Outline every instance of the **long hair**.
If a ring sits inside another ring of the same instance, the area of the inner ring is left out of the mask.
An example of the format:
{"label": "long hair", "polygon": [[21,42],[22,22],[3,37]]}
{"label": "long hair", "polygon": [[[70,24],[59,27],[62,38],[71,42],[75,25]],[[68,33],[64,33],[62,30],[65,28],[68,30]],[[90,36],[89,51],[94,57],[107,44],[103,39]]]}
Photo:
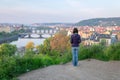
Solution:
{"label": "long hair", "polygon": [[76,28],[74,28],[73,31],[73,33],[78,33],[78,29]]}

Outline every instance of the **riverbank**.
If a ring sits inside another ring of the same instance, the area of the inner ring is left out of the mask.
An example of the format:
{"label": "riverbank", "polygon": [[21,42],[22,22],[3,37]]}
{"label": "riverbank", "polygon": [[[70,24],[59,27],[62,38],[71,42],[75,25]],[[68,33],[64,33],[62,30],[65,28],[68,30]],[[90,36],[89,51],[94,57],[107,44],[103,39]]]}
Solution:
{"label": "riverbank", "polygon": [[23,80],[120,80],[120,61],[112,61],[106,62],[93,59],[92,58],[89,62],[88,60],[79,61],[79,66],[75,67],[72,66],[71,62],[68,63],[63,65],[55,65],[40,69],[35,70],[22,75],[18,77],[18,79]]}
{"label": "riverbank", "polygon": [[5,37],[0,39],[0,44],[5,43],[6,43],[18,40],[18,37],[20,36],[16,35],[12,35],[14,36]]}

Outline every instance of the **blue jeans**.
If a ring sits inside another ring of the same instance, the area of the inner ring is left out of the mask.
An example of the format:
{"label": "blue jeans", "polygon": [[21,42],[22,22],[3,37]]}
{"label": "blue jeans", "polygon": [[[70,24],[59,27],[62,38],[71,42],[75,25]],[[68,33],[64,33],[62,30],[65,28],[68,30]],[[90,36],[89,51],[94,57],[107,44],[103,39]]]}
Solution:
{"label": "blue jeans", "polygon": [[78,64],[78,53],[79,47],[72,47],[72,60],[73,66],[77,66]]}

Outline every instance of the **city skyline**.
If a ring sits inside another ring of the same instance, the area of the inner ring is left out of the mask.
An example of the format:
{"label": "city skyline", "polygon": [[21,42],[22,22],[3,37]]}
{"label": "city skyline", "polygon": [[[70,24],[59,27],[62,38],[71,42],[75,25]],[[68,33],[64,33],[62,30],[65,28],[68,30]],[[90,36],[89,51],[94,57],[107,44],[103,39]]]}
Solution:
{"label": "city skyline", "polygon": [[115,0],[117,1],[111,0],[99,0],[101,1],[95,0],[0,0],[0,23],[23,23],[27,24],[34,23],[51,23],[56,22],[73,23],[80,22],[78,21],[92,18],[98,18],[115,17],[120,17],[120,10],[119,12],[120,7],[119,2],[120,4],[120,0]]}

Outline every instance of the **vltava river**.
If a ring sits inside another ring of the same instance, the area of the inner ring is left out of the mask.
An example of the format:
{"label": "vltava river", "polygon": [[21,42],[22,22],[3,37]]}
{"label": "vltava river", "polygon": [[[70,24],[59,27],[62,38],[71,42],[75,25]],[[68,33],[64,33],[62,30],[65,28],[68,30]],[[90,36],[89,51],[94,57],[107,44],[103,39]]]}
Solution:
{"label": "vltava river", "polygon": [[[41,38],[37,39],[32,39],[24,38],[20,38],[16,41],[11,42],[11,44],[13,44],[17,46],[18,47],[16,48],[25,47],[28,42],[32,41],[35,45],[35,46],[38,45],[43,44],[43,43],[45,39],[39,39]],[[40,37],[38,35],[34,34],[33,33],[32,37]],[[50,37],[50,35],[43,35],[43,37]]]}

